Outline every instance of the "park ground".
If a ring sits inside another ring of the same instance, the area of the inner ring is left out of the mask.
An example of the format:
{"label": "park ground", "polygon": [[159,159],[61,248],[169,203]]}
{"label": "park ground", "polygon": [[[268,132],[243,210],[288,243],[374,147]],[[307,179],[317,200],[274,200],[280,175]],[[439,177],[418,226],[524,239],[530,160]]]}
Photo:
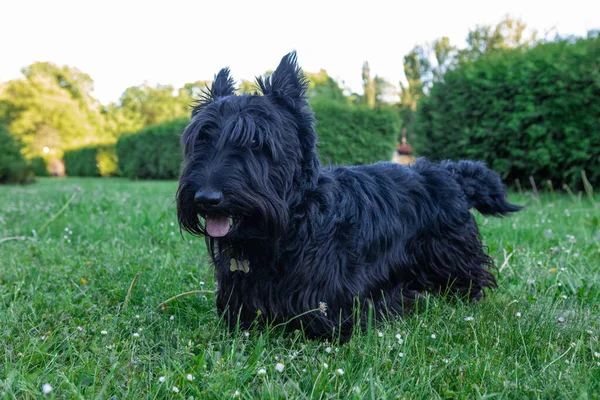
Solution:
{"label": "park ground", "polygon": [[[600,391],[600,208],[591,194],[513,193],[510,200],[527,206],[525,210],[510,218],[498,219],[477,216],[484,241],[496,263],[499,287],[478,304],[428,297],[419,311],[357,334],[346,344],[309,341],[299,333],[285,334],[281,329],[228,333],[215,312],[212,292],[214,284],[203,239],[179,234],[174,201],[176,182],[136,182],[123,179],[69,179],[47,178],[27,186],[3,186],[0,191],[0,398],[103,398],[317,398],[321,399],[372,398],[598,398]],[[178,294],[202,289],[208,292],[179,298],[163,309],[156,309],[162,302]]]}

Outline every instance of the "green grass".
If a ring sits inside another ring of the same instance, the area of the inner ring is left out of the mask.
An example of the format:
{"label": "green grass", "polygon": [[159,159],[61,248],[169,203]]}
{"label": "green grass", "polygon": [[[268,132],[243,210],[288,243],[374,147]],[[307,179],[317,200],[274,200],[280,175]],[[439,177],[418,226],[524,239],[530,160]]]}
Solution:
{"label": "green grass", "polygon": [[[598,398],[600,391],[600,208],[586,198],[544,196],[539,204],[530,196],[514,198],[529,208],[510,219],[479,219],[483,237],[498,265],[499,288],[478,304],[470,304],[430,297],[418,312],[355,335],[349,343],[341,345],[308,341],[299,334],[285,334],[280,331],[228,333],[215,314],[212,294],[183,297],[171,303],[166,312],[154,310],[159,303],[179,293],[214,286],[203,239],[179,236],[174,203],[175,182],[133,182],[117,179],[45,179],[26,187],[6,186],[0,188],[0,239],[21,236],[25,238],[0,241],[0,398],[42,398],[42,385],[49,383],[52,388],[49,398],[231,398],[238,393],[239,398],[567,398],[585,397]],[[73,195],[77,193],[64,212],[40,230]],[[125,300],[134,275],[139,274],[126,307]],[[283,373],[275,369],[277,362],[285,363]]]}

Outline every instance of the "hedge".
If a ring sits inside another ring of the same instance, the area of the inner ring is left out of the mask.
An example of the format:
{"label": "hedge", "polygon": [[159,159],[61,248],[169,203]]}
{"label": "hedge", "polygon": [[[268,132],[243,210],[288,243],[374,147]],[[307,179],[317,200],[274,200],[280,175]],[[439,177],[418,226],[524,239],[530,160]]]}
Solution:
{"label": "hedge", "polygon": [[33,171],[24,158],[21,152],[22,144],[15,138],[0,124],[0,184],[25,184],[33,181],[34,177]]}
{"label": "hedge", "polygon": [[48,166],[48,162],[44,157],[39,156],[35,157],[34,157],[29,160],[31,168],[36,176],[41,176],[45,177],[50,175]]}
{"label": "hedge", "polygon": [[490,53],[469,64],[462,64],[445,75],[444,82],[434,86],[429,96],[418,105],[416,128],[417,137],[412,141],[417,153],[435,159],[454,159],[467,158],[483,160],[511,183],[516,179],[527,183],[531,174],[538,182],[551,180],[555,186],[565,183],[575,187],[582,187],[581,171],[585,170],[592,184],[600,185],[600,38],[574,40],[565,40],[542,44],[527,50],[513,50]]}
{"label": "hedge", "polygon": [[69,150],[65,151],[63,158],[67,175],[72,176],[81,176],[85,177],[98,176],[118,176],[119,174],[117,157],[114,145],[110,144],[104,144],[100,145],[88,146],[82,148]]}
{"label": "hedge", "polygon": [[316,129],[319,139],[318,151],[323,164],[344,165],[353,165],[368,164],[380,161],[391,161],[400,129],[400,121],[398,113],[390,108],[384,107],[372,109],[366,107],[347,105],[337,102],[317,102],[312,105],[317,121]]}
{"label": "hedge", "polygon": [[116,144],[119,166],[123,176],[135,179],[174,179],[178,178],[182,162],[182,149],[180,145],[181,134],[190,120],[183,118],[145,128],[134,134],[122,136]]}

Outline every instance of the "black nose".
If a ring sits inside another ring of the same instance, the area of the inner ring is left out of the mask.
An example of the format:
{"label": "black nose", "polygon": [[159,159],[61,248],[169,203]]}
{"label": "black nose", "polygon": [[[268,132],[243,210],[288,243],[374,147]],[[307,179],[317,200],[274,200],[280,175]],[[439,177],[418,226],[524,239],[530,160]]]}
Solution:
{"label": "black nose", "polygon": [[223,200],[223,195],[220,191],[204,190],[200,190],[195,193],[194,199],[197,205],[203,206],[207,206],[211,207],[218,206]]}

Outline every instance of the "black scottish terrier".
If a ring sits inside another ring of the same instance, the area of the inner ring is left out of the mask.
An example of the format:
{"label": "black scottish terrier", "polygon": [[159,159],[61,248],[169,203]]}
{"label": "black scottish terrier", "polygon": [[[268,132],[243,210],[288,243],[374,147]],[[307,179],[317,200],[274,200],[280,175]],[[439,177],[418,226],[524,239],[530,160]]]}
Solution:
{"label": "black scottish terrier", "polygon": [[496,287],[495,279],[488,269],[493,266],[491,258],[485,253],[471,207],[486,215],[502,216],[522,208],[507,202],[505,190],[498,175],[481,163],[469,161],[432,163],[420,158],[410,168],[385,162],[372,165],[322,168],[316,149],[315,119],[306,98],[307,83],[297,63],[295,53],[286,54],[272,76],[256,79],[262,95],[235,95],[234,82],[226,68],[217,74],[211,88],[193,109],[191,120],[182,137],[185,161],[177,194],[178,219],[182,228],[193,234],[205,236],[214,262],[217,285],[217,309],[232,328],[239,324],[245,330],[254,323],[286,323],[291,329],[302,329],[308,337],[348,339],[357,323],[365,325],[369,314],[376,320],[391,314],[403,314],[425,291],[457,295],[470,299],[480,299],[485,288]]}

